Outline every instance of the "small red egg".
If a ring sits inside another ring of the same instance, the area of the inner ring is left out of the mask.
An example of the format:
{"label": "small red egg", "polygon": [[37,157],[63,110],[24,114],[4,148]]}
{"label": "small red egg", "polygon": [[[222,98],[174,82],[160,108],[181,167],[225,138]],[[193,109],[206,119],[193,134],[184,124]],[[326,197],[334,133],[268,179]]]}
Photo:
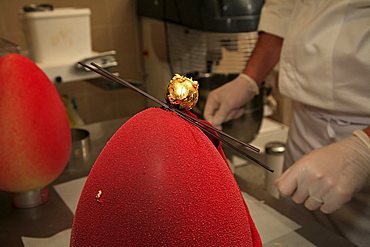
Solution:
{"label": "small red egg", "polygon": [[68,162],[71,145],[71,134],[66,111],[59,95],[55,87],[41,69],[30,60],[18,54],[11,54],[0,57],[0,172],[0,190],[11,192],[23,192],[44,187],[57,177],[63,170]]}

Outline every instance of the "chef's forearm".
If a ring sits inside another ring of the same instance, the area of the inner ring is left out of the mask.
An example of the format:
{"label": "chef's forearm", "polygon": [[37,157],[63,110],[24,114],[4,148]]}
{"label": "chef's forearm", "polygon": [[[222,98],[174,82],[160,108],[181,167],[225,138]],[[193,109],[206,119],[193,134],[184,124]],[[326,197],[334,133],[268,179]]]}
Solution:
{"label": "chef's forearm", "polygon": [[366,127],[368,128],[363,129],[363,130],[367,135],[367,137],[368,135],[370,139],[370,126]]}
{"label": "chef's forearm", "polygon": [[280,57],[281,48],[283,43],[283,38],[264,32],[260,32],[258,40],[256,46],[243,72],[248,75],[253,79],[259,84],[264,80],[278,62]]}
{"label": "chef's forearm", "polygon": [[[353,132],[353,135],[359,138],[368,148],[368,153],[370,150],[370,126],[367,126],[367,127],[361,130],[357,130]],[[368,163],[369,169],[370,167],[370,163]]]}

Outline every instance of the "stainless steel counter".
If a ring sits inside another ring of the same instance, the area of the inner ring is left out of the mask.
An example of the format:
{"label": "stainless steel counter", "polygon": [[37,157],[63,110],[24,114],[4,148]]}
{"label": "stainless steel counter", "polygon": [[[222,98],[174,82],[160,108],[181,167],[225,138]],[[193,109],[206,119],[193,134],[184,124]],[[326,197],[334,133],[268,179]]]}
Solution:
{"label": "stainless steel counter", "polygon": [[[71,227],[73,219],[73,214],[64,203],[53,187],[54,185],[87,175],[93,163],[108,140],[120,126],[124,123],[126,119],[115,120],[87,125],[83,127],[90,132],[91,144],[91,155],[89,161],[83,164],[69,164],[63,173],[49,187],[49,198],[48,202],[40,206],[29,209],[16,209],[12,208],[9,194],[4,192],[0,192],[0,246],[23,246],[21,236],[34,237],[48,237]],[[236,176],[236,179],[241,189],[257,199],[262,200],[268,205],[297,223],[303,227],[295,231],[312,243],[317,246],[354,246],[348,241],[331,231],[324,228],[307,216],[304,211],[294,205],[287,200],[278,200],[268,194],[263,190],[249,183],[241,177]]]}

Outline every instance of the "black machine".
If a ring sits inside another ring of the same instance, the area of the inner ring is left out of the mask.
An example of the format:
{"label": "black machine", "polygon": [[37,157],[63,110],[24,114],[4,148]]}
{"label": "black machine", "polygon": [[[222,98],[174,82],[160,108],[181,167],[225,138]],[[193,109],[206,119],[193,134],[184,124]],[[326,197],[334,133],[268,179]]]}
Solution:
{"label": "black machine", "polygon": [[261,9],[264,3],[264,0],[178,0],[138,0],[138,13],[140,16],[144,16],[162,20],[171,23],[177,24],[191,28],[211,32],[224,32],[228,33],[243,32],[251,32],[256,31],[260,16]]}
{"label": "black machine", "polygon": [[[141,18],[143,47],[147,50],[149,55],[144,58],[147,77],[146,81],[147,89],[159,98],[163,95],[164,84],[169,81],[173,74],[182,74],[199,81],[199,100],[194,112],[201,117],[208,94],[211,90],[226,83],[234,78],[242,71],[254,48],[258,37],[257,30],[261,11],[264,1],[260,0],[137,0],[137,12]],[[245,114],[239,119],[223,124],[223,129],[229,134],[245,142],[253,140],[259,129],[263,115],[264,93],[261,93],[245,106]],[[261,87],[261,92],[266,91]]]}

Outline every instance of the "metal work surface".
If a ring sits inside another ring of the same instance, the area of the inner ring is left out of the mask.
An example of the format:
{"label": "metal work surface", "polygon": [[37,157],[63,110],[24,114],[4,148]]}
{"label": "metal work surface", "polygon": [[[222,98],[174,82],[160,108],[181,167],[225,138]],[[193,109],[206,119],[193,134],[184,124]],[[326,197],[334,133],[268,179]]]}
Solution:
{"label": "metal work surface", "polygon": [[[91,142],[91,153],[90,160],[83,165],[69,164],[61,176],[49,186],[49,198],[48,202],[40,206],[29,209],[16,209],[12,208],[9,194],[4,192],[0,192],[0,246],[24,246],[21,237],[36,237],[34,238],[48,237],[71,227],[73,219],[73,214],[60,197],[52,186],[87,175],[93,163],[108,140],[114,133],[127,119],[119,119],[110,121],[89,125],[82,127],[90,132]],[[261,189],[249,184],[242,177],[235,177],[241,189],[245,192],[259,200],[263,200],[266,204],[295,222],[302,226],[296,232],[316,246],[353,246],[351,243],[341,237],[319,225],[291,203],[287,200],[278,200],[271,196]]]}

